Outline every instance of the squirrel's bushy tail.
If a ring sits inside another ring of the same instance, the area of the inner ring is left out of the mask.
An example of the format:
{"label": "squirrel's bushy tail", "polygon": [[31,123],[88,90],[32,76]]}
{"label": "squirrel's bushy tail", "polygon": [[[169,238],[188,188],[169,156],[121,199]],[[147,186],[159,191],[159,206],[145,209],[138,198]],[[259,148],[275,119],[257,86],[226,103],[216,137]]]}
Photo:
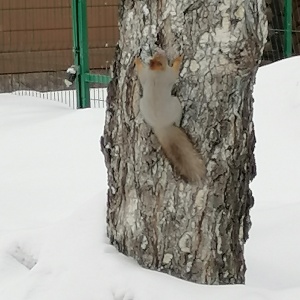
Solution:
{"label": "squirrel's bushy tail", "polygon": [[206,171],[205,165],[199,154],[195,149],[192,144],[185,132],[181,128],[174,126],[169,126],[164,128],[154,128],[154,132],[158,139],[160,143],[165,154],[171,163],[184,179],[185,179],[189,182],[199,183],[203,183],[205,177]]}

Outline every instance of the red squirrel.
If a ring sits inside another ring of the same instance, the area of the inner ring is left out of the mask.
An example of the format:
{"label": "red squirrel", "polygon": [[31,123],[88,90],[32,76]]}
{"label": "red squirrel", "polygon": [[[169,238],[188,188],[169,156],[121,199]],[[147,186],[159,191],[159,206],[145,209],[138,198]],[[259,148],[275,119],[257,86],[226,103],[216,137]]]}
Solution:
{"label": "red squirrel", "polygon": [[191,183],[204,181],[206,170],[205,165],[201,157],[192,144],[185,132],[179,127],[182,114],[182,109],[178,98],[171,95],[172,88],[179,75],[179,72],[183,57],[179,55],[173,62],[172,67],[169,66],[167,57],[164,51],[159,51],[151,58],[149,64],[144,64],[139,57],[135,59],[135,64],[139,80],[143,89],[143,96],[140,100],[140,110],[146,123],[151,126],[153,131],[157,138],[167,158],[184,179]]}

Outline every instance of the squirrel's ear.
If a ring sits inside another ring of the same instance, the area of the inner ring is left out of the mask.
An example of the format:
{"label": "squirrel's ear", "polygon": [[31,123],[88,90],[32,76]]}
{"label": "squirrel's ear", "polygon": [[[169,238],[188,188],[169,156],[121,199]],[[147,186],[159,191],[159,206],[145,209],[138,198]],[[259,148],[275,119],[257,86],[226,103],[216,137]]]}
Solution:
{"label": "squirrel's ear", "polygon": [[179,55],[181,56],[176,57],[173,61],[172,67],[174,71],[179,72],[180,67],[183,59],[183,55]]}
{"label": "squirrel's ear", "polygon": [[134,60],[135,68],[136,66],[137,71],[139,71],[143,68],[143,64],[140,58],[138,57],[137,56]]}
{"label": "squirrel's ear", "polygon": [[135,57],[134,60],[134,64],[136,65],[140,63],[141,61],[142,60],[138,57]]}

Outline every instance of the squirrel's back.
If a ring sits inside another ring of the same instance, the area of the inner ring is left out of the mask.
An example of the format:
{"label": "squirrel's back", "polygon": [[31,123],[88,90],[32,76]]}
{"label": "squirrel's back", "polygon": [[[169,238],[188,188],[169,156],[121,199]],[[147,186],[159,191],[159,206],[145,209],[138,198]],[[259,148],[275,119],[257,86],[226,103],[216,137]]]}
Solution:
{"label": "squirrel's back", "polygon": [[162,128],[179,122],[182,114],[182,109],[179,100],[175,97],[171,96],[171,91],[177,77],[172,68],[168,66],[166,56],[157,53],[150,61],[148,66],[142,69],[142,72],[139,73],[140,81],[143,88],[143,96],[140,101],[140,108],[146,122],[153,128]]}

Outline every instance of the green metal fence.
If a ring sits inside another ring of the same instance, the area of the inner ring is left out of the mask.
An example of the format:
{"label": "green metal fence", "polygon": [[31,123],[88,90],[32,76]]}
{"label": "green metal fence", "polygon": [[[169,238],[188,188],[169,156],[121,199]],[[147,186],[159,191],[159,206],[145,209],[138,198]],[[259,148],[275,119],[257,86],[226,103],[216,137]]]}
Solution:
{"label": "green metal fence", "polygon": [[[77,93],[74,85],[67,87],[64,82],[66,71],[78,58],[73,46],[72,21],[72,0],[49,0],[45,1],[33,0],[0,0],[0,93],[14,93],[20,95],[30,95],[65,103],[74,108],[78,106]],[[91,106],[103,106],[106,93],[107,80],[99,80],[98,75],[107,76],[114,53],[114,48],[118,39],[117,18],[117,0],[88,0],[84,1],[78,0],[75,5],[84,4],[88,21],[87,31],[89,38],[85,40],[90,63],[88,74],[82,76],[90,85],[90,100]],[[83,105],[79,103],[80,108]]]}
{"label": "green metal fence", "polygon": [[269,26],[269,30],[268,41],[265,47],[264,56],[264,63],[268,63],[272,62],[295,55],[300,55],[300,0],[266,0],[267,9],[266,12],[268,20]]}
{"label": "green metal fence", "polygon": [[[13,92],[20,95],[31,95],[63,102],[73,107],[82,108],[92,106],[102,106],[106,95],[106,87],[109,80],[109,67],[113,58],[115,45],[118,39],[118,21],[117,8],[119,4],[119,0],[49,0],[45,1],[31,0],[0,0],[0,92]],[[269,25],[269,35],[263,58],[263,64],[269,63],[287,57],[300,54],[300,0],[266,0]],[[76,65],[77,75],[76,83],[69,87],[65,86],[66,71],[72,65]]]}

